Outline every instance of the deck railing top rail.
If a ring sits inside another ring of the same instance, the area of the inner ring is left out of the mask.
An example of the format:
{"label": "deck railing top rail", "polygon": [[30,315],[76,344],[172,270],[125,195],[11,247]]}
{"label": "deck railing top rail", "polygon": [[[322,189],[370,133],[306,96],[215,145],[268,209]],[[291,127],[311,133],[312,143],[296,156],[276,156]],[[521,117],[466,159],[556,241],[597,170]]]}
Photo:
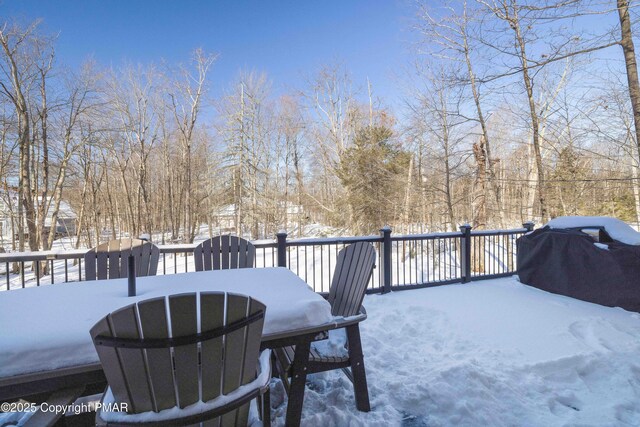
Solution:
{"label": "deck railing top rail", "polygon": [[340,244],[348,244],[358,242],[369,242],[373,243],[382,241],[382,237],[374,235],[369,236],[338,237],[310,238],[287,239],[286,243],[288,247],[321,245]]}
{"label": "deck railing top rail", "polygon": [[[369,285],[368,292],[387,292],[393,290],[406,289],[510,275],[516,272],[516,238],[532,230],[534,225],[528,223],[522,228],[503,230],[484,230],[472,231],[470,226],[462,226],[459,231],[404,235],[393,235],[390,228],[386,227],[380,230],[381,235],[288,239],[286,233],[278,233],[275,240],[261,240],[253,242],[257,250],[256,267],[288,267],[319,292],[327,292],[339,250],[352,242],[373,242],[379,255],[373,277]],[[4,286],[0,277],[0,290],[8,290],[50,283],[84,280],[83,259],[86,249],[0,253],[0,276],[5,275]],[[173,274],[181,272],[195,271],[193,264],[193,251],[197,244],[181,244],[158,245],[161,256],[157,274]]]}

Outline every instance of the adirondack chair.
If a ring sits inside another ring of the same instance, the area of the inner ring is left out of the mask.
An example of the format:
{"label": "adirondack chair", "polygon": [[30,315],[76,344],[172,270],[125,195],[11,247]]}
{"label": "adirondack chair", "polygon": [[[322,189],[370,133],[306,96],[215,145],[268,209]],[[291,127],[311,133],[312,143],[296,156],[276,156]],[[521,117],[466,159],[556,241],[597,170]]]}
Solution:
{"label": "adirondack chair", "polygon": [[[346,346],[344,355],[324,355],[312,344],[306,369],[308,374],[337,369],[342,369],[354,385],[357,409],[368,412],[370,408],[359,328],[359,322],[366,318],[366,313],[362,305],[367,284],[372,276],[376,256],[375,249],[370,243],[362,242],[357,242],[342,249],[339,253],[328,297],[334,316],[342,316],[345,320]],[[289,384],[288,378],[291,374],[291,369],[295,353],[295,346],[290,346],[275,350],[279,373],[288,394]]]}
{"label": "adirondack chair", "polygon": [[255,260],[255,247],[248,241],[236,236],[223,235],[225,236],[216,236],[199,244],[194,251],[194,258],[196,271],[201,271],[242,268],[253,268]]}
{"label": "adirondack chair", "polygon": [[102,399],[103,405],[126,404],[126,411],[110,412],[100,409],[96,415],[96,424],[102,426],[119,425],[197,425],[210,426],[247,425],[250,401],[257,398],[263,410],[263,424],[270,425],[269,383],[271,375],[270,350],[260,351],[265,305],[247,296],[220,292],[202,292],[181,294],[150,299],[127,306],[106,316],[95,324],[90,333],[109,385]]}
{"label": "adirondack chair", "polygon": [[159,250],[157,246],[149,242],[138,239],[123,238],[109,241],[99,245],[86,253],[84,257],[85,267],[85,280],[97,280],[119,278],[126,278],[128,275],[128,258],[129,254],[134,254],[136,261],[136,276],[152,276],[156,274],[159,256]]}

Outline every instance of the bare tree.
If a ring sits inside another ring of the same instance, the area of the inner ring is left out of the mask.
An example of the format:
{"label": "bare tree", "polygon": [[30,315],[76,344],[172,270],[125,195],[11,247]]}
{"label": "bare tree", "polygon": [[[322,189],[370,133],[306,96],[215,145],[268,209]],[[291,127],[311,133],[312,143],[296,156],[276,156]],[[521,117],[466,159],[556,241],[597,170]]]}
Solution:
{"label": "bare tree", "polygon": [[212,54],[207,54],[200,49],[195,49],[192,61],[195,70],[191,71],[186,68],[181,68],[181,78],[174,81],[173,88],[169,94],[171,102],[172,112],[177,129],[182,150],[181,159],[185,178],[181,192],[184,196],[185,216],[185,238],[186,242],[192,242],[196,232],[197,218],[194,214],[194,188],[192,184],[192,148],[194,141],[194,132],[201,108],[202,99],[206,91],[207,75],[217,56]]}
{"label": "bare tree", "polygon": [[38,250],[36,211],[32,191],[31,159],[32,145],[30,125],[31,121],[31,113],[26,97],[38,78],[38,74],[34,66],[38,58],[34,58],[31,44],[34,40],[38,22],[35,22],[24,30],[16,25],[10,27],[5,23],[0,30],[0,43],[3,53],[0,63],[2,95],[9,99],[14,106],[18,121],[17,136],[19,149],[19,199],[18,212],[19,250],[24,251],[23,214],[26,219],[29,246],[32,251]]}
{"label": "bare tree", "polygon": [[[303,160],[303,134],[305,126],[304,120],[301,113],[301,107],[295,98],[289,96],[285,96],[280,99],[278,115],[278,133],[285,148],[284,161],[285,176],[284,177],[284,187],[285,191],[284,198],[284,215],[283,226],[285,230],[288,229],[288,216],[290,210],[296,211],[296,221],[298,236],[301,236],[303,223],[304,211],[303,212],[305,187],[304,180],[304,173],[302,164]],[[290,192],[291,187],[295,188],[295,197],[291,197]],[[290,204],[292,199],[296,202],[292,205]],[[292,179],[296,183],[292,186],[291,183]]]}
{"label": "bare tree", "polygon": [[219,133],[223,136],[225,143],[225,167],[228,172],[231,185],[228,189],[229,199],[234,212],[236,233],[242,233],[243,226],[248,225],[250,235],[257,237],[259,233],[260,207],[263,205],[271,156],[271,140],[274,131],[271,127],[273,110],[268,101],[270,90],[270,83],[264,73],[249,72],[241,74],[230,90],[218,104],[218,111],[222,121],[219,125]]}
{"label": "bare tree", "polygon": [[157,104],[159,100],[159,76],[153,67],[145,68],[134,68],[129,66],[120,73],[111,76],[108,85],[109,91],[108,95],[114,120],[110,138],[113,157],[117,164],[126,201],[127,210],[132,232],[134,236],[152,229],[152,210],[150,206],[149,182],[150,156],[158,138]]}
{"label": "bare tree", "polygon": [[460,109],[464,94],[460,87],[450,83],[448,76],[455,73],[450,69],[439,67],[435,71],[428,69],[420,71],[420,80],[423,84],[424,90],[418,92],[415,104],[410,104],[413,116],[411,127],[412,138],[425,145],[420,151],[430,153],[427,161],[436,173],[430,181],[436,192],[441,195],[442,205],[444,206],[443,225],[447,231],[455,231],[458,219],[455,209],[460,200],[455,193],[454,183],[460,177],[465,160],[468,155],[462,145],[470,130],[468,126],[463,130],[464,125],[469,123],[468,119],[462,115]]}
{"label": "bare tree", "polygon": [[[462,10],[458,13],[452,6],[444,6],[446,14],[439,18],[434,17],[427,4],[421,5],[419,12],[418,29],[423,35],[428,43],[432,43],[435,47],[431,54],[437,57],[450,61],[461,63],[466,74],[462,77],[456,72],[449,73],[448,78],[451,85],[455,83],[467,85],[471,93],[476,115],[475,119],[480,126],[482,143],[477,145],[474,149],[481,149],[480,158],[486,163],[481,167],[485,174],[481,181],[489,185],[482,187],[492,192],[501,225],[505,223],[505,215],[499,186],[494,169],[495,160],[492,155],[492,141],[485,117],[481,92],[481,82],[478,81],[474,53],[484,48],[480,43],[473,45],[474,39],[471,33],[475,30],[472,26],[479,26],[480,22],[473,16],[473,11],[469,11],[466,0],[462,4]],[[487,195],[482,195],[484,201]]]}

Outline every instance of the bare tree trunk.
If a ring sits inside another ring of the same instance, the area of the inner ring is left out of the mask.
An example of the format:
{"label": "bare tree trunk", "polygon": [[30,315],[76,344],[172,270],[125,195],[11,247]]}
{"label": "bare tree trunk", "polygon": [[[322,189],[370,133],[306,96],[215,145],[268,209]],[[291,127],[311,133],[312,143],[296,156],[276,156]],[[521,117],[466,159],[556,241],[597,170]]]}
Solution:
{"label": "bare tree trunk", "polygon": [[194,52],[193,62],[197,73],[192,74],[183,69],[184,84],[177,84],[178,92],[170,94],[173,115],[179,132],[185,176],[183,185],[185,200],[185,206],[184,239],[189,243],[193,242],[195,236],[197,217],[194,211],[194,204],[196,203],[192,181],[192,148],[194,137],[194,130],[199,114],[201,106],[201,100],[204,93],[208,70],[216,59],[216,55],[207,55],[199,49]]}
{"label": "bare tree trunk", "polygon": [[295,170],[297,198],[297,211],[298,233],[298,237],[302,237],[303,233],[303,224],[306,223],[305,217],[306,213],[306,208],[303,203],[303,198],[305,191],[302,172],[299,163],[298,159],[298,155],[296,154],[295,166]]}
{"label": "bare tree trunk", "polygon": [[[23,91],[24,82],[21,77],[16,60],[17,46],[10,46],[9,36],[5,33],[3,28],[0,32],[0,42],[9,65],[12,91],[2,85],[5,92],[12,101],[15,107],[18,120],[19,164],[19,191],[20,203],[23,209],[19,209],[19,222],[21,226],[23,219],[23,214],[26,219],[30,251],[38,251],[36,215],[32,191],[32,183],[30,170],[32,145],[30,129],[30,118],[29,109]],[[23,229],[20,225],[19,229],[20,237],[20,250],[24,251],[24,242]],[[15,36],[20,39],[26,38],[33,28],[29,28],[26,33]]]}
{"label": "bare tree trunk", "polygon": [[522,68],[522,74],[528,100],[529,110],[532,128],[532,141],[534,152],[537,173],[538,197],[540,208],[541,219],[544,223],[547,218],[547,213],[545,183],[545,175],[543,167],[539,130],[540,130],[538,113],[537,113],[533,91],[533,84],[529,72],[529,63],[526,51],[526,47],[524,39],[521,33],[520,23],[518,15],[518,7],[513,0],[512,5],[512,16],[507,16],[515,35],[516,44],[519,51],[519,57]]}
{"label": "bare tree trunk", "polygon": [[617,4],[621,29],[621,39],[620,43],[622,47],[625,59],[626,71],[630,98],[633,112],[638,160],[640,165],[640,85],[638,76],[636,56],[634,48],[633,37],[631,29],[631,22],[629,14],[629,0],[617,0]]}
{"label": "bare tree trunk", "polygon": [[409,222],[409,214],[411,210],[411,195],[413,191],[412,185],[413,181],[412,177],[414,162],[414,157],[412,154],[411,156],[408,169],[406,184],[405,187],[405,198],[404,203],[402,223],[407,225]]}
{"label": "bare tree trunk", "polygon": [[[481,134],[479,143],[473,143],[473,151],[476,164],[476,178],[474,187],[473,206],[474,210],[473,215],[473,228],[481,230],[486,228],[487,220],[486,197],[487,191],[486,184],[486,153],[484,137]],[[473,262],[472,266],[475,272],[484,272],[484,251],[485,253],[484,239],[479,236],[477,244],[472,245]]]}
{"label": "bare tree trunk", "polygon": [[88,179],[85,178],[82,191],[80,213],[79,211],[76,233],[76,239],[75,248],[78,249],[80,245],[80,237],[84,226],[84,222],[86,202],[86,197],[88,186]]}
{"label": "bare tree trunk", "polygon": [[467,27],[468,23],[466,1],[464,2],[464,18],[462,24],[461,32],[463,40],[463,48],[468,75],[477,115],[481,128],[484,139],[484,150],[486,181],[490,184],[490,188],[493,193],[500,220],[500,226],[503,227],[506,221],[503,203],[501,199],[500,190],[495,174],[494,167],[494,161],[492,157],[490,139],[480,100],[480,94],[477,86],[475,73],[472,64],[467,31]]}
{"label": "bare tree trunk", "polygon": [[485,169],[486,165],[485,159],[484,138],[481,134],[479,142],[473,144],[473,152],[476,165],[476,176],[474,185],[473,206],[473,229],[485,229],[487,224],[486,197],[487,190],[486,185],[486,173]]}
{"label": "bare tree trunk", "polygon": [[447,210],[448,218],[448,226],[446,231],[455,231],[456,222],[453,207],[453,194],[450,162],[448,154],[445,158],[445,201]]}
{"label": "bare tree trunk", "polygon": [[[634,198],[634,205],[636,217],[636,225],[640,228],[640,164],[637,159],[637,157],[635,157],[631,154],[630,157],[629,165],[631,173],[633,179],[631,183],[632,190]],[[632,145],[630,153],[636,151]],[[630,139],[631,145],[633,144],[633,139]]]}

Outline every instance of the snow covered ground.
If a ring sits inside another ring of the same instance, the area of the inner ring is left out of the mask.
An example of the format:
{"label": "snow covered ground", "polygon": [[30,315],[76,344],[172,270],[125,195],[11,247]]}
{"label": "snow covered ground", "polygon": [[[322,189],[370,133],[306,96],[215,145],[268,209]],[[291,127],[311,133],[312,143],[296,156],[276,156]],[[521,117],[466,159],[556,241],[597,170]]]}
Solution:
{"label": "snow covered ground", "polygon": [[[361,327],[372,412],[364,413],[356,411],[352,385],[340,371],[311,375],[306,390],[302,426],[393,426],[410,427],[433,426],[640,426],[640,314],[601,306],[545,292],[519,283],[515,277],[508,278],[367,296],[364,303],[369,315]],[[273,425],[284,426],[286,403],[281,385],[276,380],[272,386]],[[331,337],[326,347],[341,337],[337,335]]]}
{"label": "snow covered ground", "polygon": [[[362,414],[356,410],[351,383],[340,371],[312,375],[306,392],[302,425],[309,426],[568,426],[640,426],[640,314],[601,306],[549,293],[521,284],[514,277],[473,283],[366,296],[364,303],[370,317],[361,326],[372,412]],[[286,406],[280,385],[276,384],[271,395],[276,425],[283,425]]]}

